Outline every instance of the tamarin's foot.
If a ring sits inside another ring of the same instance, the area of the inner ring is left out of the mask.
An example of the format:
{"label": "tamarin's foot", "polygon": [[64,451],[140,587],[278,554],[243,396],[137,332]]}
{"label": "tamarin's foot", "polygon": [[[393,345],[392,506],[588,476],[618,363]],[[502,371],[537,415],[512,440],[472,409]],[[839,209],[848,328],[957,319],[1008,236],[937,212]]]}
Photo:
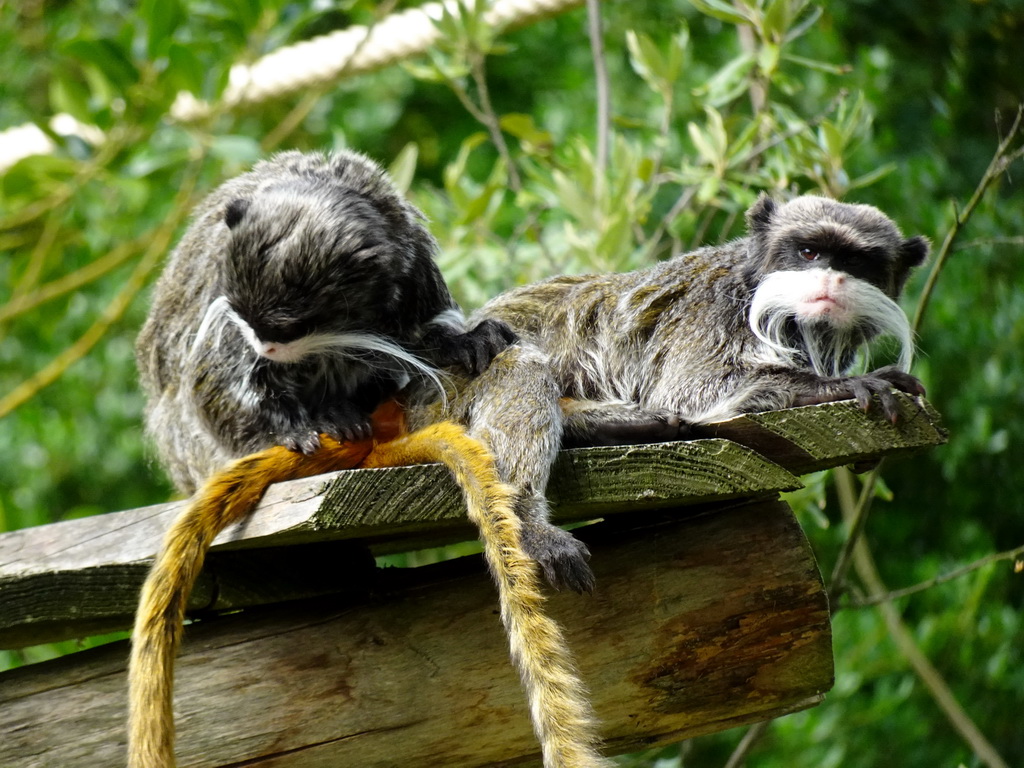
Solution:
{"label": "tamarin's foot", "polygon": [[420,343],[425,357],[439,367],[459,366],[472,376],[477,376],[487,369],[494,357],[518,339],[516,335],[504,321],[492,319],[485,319],[469,331],[457,333],[445,326],[435,326],[426,333]]}
{"label": "tamarin's foot", "polygon": [[372,436],[372,424],[370,416],[346,401],[340,401],[336,404],[326,407],[314,417],[311,424],[298,425],[289,431],[278,433],[276,441],[287,449],[307,455],[314,453],[320,446],[319,434],[323,433],[341,442],[353,442],[368,439]]}
{"label": "tamarin's foot", "polygon": [[566,399],[561,402],[565,421],[562,448],[577,447],[612,446],[655,443],[689,439],[691,435],[691,425],[681,421],[678,415],[668,410],[648,410],[631,403],[607,403]]}
{"label": "tamarin's foot", "polygon": [[895,425],[899,419],[898,401],[894,394],[894,389],[914,396],[925,395],[925,389],[922,383],[915,377],[902,371],[894,366],[887,366],[863,375],[846,377],[828,381],[815,393],[799,397],[796,404],[801,405],[817,404],[846,399],[856,399],[859,407],[866,412],[870,410],[874,396],[878,398],[884,416]]}
{"label": "tamarin's foot", "polygon": [[587,563],[590,553],[586,546],[571,534],[549,523],[525,520],[522,529],[522,549],[539,564],[547,581],[556,590],[567,588],[579,593],[591,593],[596,585],[592,571]]}

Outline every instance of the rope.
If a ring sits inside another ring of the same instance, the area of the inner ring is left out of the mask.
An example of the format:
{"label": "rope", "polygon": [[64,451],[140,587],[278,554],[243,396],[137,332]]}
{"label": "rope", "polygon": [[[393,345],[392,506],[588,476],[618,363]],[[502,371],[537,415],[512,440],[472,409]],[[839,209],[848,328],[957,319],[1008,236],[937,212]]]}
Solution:
{"label": "rope", "polygon": [[[460,0],[444,0],[390,15],[372,26],[355,26],[277,50],[249,65],[241,64],[233,66],[222,99],[227,107],[256,103],[301,89],[380,69],[401,60],[424,53],[439,40],[441,35],[436,25],[446,9],[451,13],[457,12]],[[580,5],[584,0],[496,0],[484,13],[484,21],[493,27],[522,26]],[[200,119],[210,112],[211,106],[195,99],[191,94],[181,94],[170,111],[173,118],[186,122]]]}
{"label": "rope", "polygon": [[[445,8],[452,12],[457,11],[459,0],[443,0],[390,15],[371,26],[355,26],[279,49],[248,65],[238,64],[232,67],[222,101],[227,108],[254,104],[285,94],[383,68],[404,59],[425,53],[441,36],[435,22],[441,19]],[[524,26],[583,4],[584,0],[494,0],[484,12],[484,20],[493,27]],[[27,124],[0,132],[0,172],[19,159],[34,154],[48,154],[54,147],[43,141],[45,135],[35,125]],[[198,120],[212,112],[212,106],[189,93],[181,92],[172,106],[170,116],[183,123]]]}

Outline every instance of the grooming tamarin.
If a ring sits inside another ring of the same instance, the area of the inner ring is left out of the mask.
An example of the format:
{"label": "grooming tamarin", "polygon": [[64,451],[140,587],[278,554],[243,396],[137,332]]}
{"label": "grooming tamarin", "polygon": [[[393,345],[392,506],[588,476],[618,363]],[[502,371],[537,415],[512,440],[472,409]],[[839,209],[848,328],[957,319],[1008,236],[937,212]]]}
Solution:
{"label": "grooming tamarin", "polygon": [[321,432],[341,440],[368,437],[372,409],[413,377],[437,380],[435,367],[461,364],[470,374],[479,372],[513,338],[503,324],[484,321],[469,333],[434,260],[436,242],[422,224],[422,215],[398,194],[383,170],[366,158],[352,152],[329,154],[284,152],[223,184],[201,203],[156,286],[151,311],[135,345],[140,378],[147,395],[146,427],[175,486],[187,495],[225,462],[276,444],[308,454],[317,449]]}
{"label": "grooming tamarin", "polygon": [[[152,310],[136,346],[139,369],[148,397],[147,428],[175,485],[186,495],[207,481],[168,534],[141,596],[130,659],[129,765],[133,768],[169,768],[174,765],[172,697],[174,656],[179,645],[187,597],[216,533],[251,512],[270,483],[349,467],[437,461],[451,468],[463,489],[501,595],[501,611],[524,682],[552,698],[531,697],[531,707],[541,740],[550,766],[598,766],[590,711],[557,626],[542,614],[532,563],[520,550],[518,518],[508,511],[507,494],[485,449],[452,424],[440,424],[390,444],[403,430],[387,398],[404,385],[431,392],[439,381],[434,366],[455,365],[449,374],[476,375],[514,337],[503,322],[484,320],[468,331],[432,259],[435,245],[414,208],[399,197],[380,169],[358,154],[324,156],[284,153],[220,187],[201,206],[156,287]],[[373,421],[369,413],[385,400]]]}
{"label": "grooming tamarin", "polygon": [[[781,206],[765,195],[747,212],[748,236],[722,245],[705,247],[632,273],[559,277],[508,292],[487,304],[473,319],[503,320],[519,335],[519,342],[501,353],[481,376],[456,388],[444,402],[409,409],[411,426],[444,417],[462,423],[493,452],[501,477],[513,487],[515,508],[523,521],[523,548],[541,563],[550,582],[585,591],[593,585],[585,550],[567,533],[550,525],[545,489],[558,446],[658,441],[690,436],[692,426],[740,414],[855,397],[865,410],[876,395],[887,418],[896,419],[893,388],[913,394],[924,393],[919,381],[907,373],[913,348],[908,318],[895,302],[910,272],[926,258],[929,244],[921,236],[904,239],[892,221],[875,208],[805,195]],[[894,335],[901,347],[899,364],[862,375],[846,375],[864,343],[880,335]]]}

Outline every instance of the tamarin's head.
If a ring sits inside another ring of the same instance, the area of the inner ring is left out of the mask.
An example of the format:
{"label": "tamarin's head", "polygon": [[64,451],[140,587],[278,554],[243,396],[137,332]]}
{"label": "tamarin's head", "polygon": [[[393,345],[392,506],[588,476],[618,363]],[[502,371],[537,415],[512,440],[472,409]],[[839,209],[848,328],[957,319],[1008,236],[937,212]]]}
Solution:
{"label": "tamarin's head", "polygon": [[333,161],[334,178],[298,173],[266,182],[251,194],[230,200],[223,209],[223,224],[227,231],[220,292],[233,319],[257,354],[274,362],[293,363],[322,348],[320,337],[349,332],[390,333],[404,310],[401,286],[408,284],[406,274],[423,258],[431,259],[435,245],[418,211],[403,199],[380,168],[359,155],[347,154]]}
{"label": "tamarin's head", "polygon": [[782,205],[764,194],[746,214],[749,230],[746,278],[753,292],[749,322],[755,334],[775,349],[798,350],[821,375],[836,375],[850,365],[857,345],[880,334],[896,336],[901,345],[900,365],[909,367],[912,349],[911,336],[906,316],[894,301],[900,294],[911,269],[921,264],[930,250],[927,239],[919,237],[904,238],[894,223],[873,206],[842,203],[822,197],[802,196]]}
{"label": "tamarin's head", "polygon": [[746,214],[750,238],[750,271],[755,280],[776,270],[831,269],[871,283],[892,299],[899,296],[911,269],[923,263],[929,252],[929,241],[919,236],[904,239],[895,224],[878,209],[868,205],[842,203],[818,196],[803,196],[781,205],[764,193]]}

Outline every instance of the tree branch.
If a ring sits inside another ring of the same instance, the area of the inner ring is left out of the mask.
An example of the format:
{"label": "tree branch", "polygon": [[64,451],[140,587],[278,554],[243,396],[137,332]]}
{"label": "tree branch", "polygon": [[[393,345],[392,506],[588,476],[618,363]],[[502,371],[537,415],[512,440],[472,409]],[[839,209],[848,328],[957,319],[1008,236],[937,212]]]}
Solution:
{"label": "tree branch", "polygon": [[941,584],[960,578],[988,565],[997,562],[1005,560],[1012,560],[1024,555],[1024,545],[1013,549],[987,555],[969,564],[932,578],[912,586],[866,597],[856,597],[851,599],[845,607],[857,608],[866,607],[888,602],[920,592]]}
{"label": "tree branch", "polygon": [[1007,134],[999,144],[990,162],[967,204],[962,211],[957,211],[952,226],[948,230],[930,271],[917,305],[912,323],[913,332],[918,332],[938,279],[953,249],[953,244],[968,222],[987,190],[1002,173],[1015,161],[1024,155],[1024,146],[1011,151],[1011,145],[1021,131],[1024,114],[1024,104],[1021,104]]}
{"label": "tree branch", "polygon": [[[991,768],[1009,768],[1006,763],[958,702],[945,680],[920,649],[896,608],[891,603],[883,602],[878,605],[893,641],[953,727],[968,744],[980,761]],[[889,592],[878,572],[873,558],[863,538],[859,538],[853,549],[853,564],[861,581],[872,595]],[[852,493],[839,493],[840,506],[844,520],[852,525],[858,515],[858,511],[852,501]],[[836,478],[845,473],[848,481],[848,490],[852,490],[852,481],[849,470],[842,468],[836,470]],[[862,491],[861,500],[865,497]]]}
{"label": "tree branch", "polygon": [[589,39],[594,66],[597,103],[596,183],[598,187],[595,192],[598,199],[603,188],[609,162],[610,120],[610,92],[604,50],[601,14],[598,0],[586,0]]}

